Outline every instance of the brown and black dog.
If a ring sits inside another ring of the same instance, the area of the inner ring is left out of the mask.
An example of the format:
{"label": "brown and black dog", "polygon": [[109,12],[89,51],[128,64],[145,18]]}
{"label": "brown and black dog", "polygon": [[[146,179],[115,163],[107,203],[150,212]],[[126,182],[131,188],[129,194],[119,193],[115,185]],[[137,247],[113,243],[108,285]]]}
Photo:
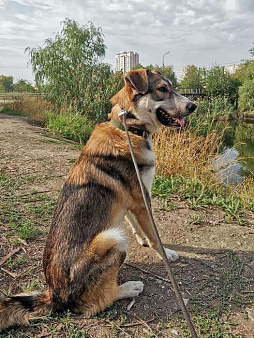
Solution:
{"label": "brown and black dog", "polygon": [[[70,171],[55,208],[51,227],[46,243],[43,260],[43,266],[48,290],[39,293],[21,294],[3,299],[0,303],[0,331],[16,324],[29,324],[29,319],[46,314],[50,311],[63,311],[68,309],[76,313],[81,313],[85,316],[91,316],[103,310],[117,300],[137,296],[143,291],[143,283],[139,281],[129,281],[119,286],[117,282],[119,270],[125,259],[128,246],[126,235],[119,225],[124,217],[128,220],[138,241],[142,245],[149,246],[158,252],[159,248],[142,197],[122,122],[118,115],[124,108],[127,112],[127,123],[135,155],[147,194],[150,200],[154,169],[155,156],[152,150],[152,142],[149,133],[158,133],[163,125],[173,128],[183,127],[183,118],[193,112],[197,105],[175,92],[170,81],[158,72],[146,70],[136,70],[125,74],[125,85],[111,100],[113,107],[109,115],[110,121],[97,125],[81,154]],[[178,257],[177,253],[165,248],[168,260],[175,261]]]}

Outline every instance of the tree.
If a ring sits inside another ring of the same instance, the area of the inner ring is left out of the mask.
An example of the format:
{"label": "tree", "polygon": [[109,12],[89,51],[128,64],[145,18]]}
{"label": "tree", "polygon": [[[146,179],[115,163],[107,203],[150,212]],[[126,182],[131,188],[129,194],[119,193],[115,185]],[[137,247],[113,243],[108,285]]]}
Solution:
{"label": "tree", "polygon": [[[242,82],[242,86],[240,86],[239,91],[239,108],[241,113],[247,113],[254,114],[254,60],[249,60],[242,64],[238,70],[237,69],[236,75],[241,82]],[[253,57],[254,55],[254,49],[253,47],[250,51],[252,55]]]}
{"label": "tree", "polygon": [[8,92],[13,90],[13,78],[12,76],[8,76],[0,75],[0,92]]}
{"label": "tree", "polygon": [[239,86],[241,82],[228,72],[226,71],[224,67],[216,66],[215,66],[210,69],[206,71],[206,74],[204,82],[205,82],[205,89],[206,93],[210,96],[227,96],[233,99],[235,99],[237,95]]}
{"label": "tree", "polygon": [[91,22],[87,25],[81,26],[74,20],[66,19],[63,23],[63,30],[55,36],[55,40],[50,38],[45,41],[46,47],[41,47],[27,48],[35,77],[37,86],[45,85],[45,91],[49,99],[59,108],[64,107],[87,114],[91,118],[97,121],[101,120],[106,114],[110,108],[109,99],[118,90],[120,82],[119,77],[114,75],[111,70],[109,65],[101,63],[106,49],[101,28],[96,28]]}
{"label": "tree", "polygon": [[251,79],[247,78],[239,89],[239,106],[240,112],[254,114],[254,79]]}
{"label": "tree", "polygon": [[188,66],[183,78],[180,83],[180,88],[203,88],[204,84],[205,69],[203,68],[197,68],[196,66],[192,65],[190,66]]}
{"label": "tree", "polygon": [[13,86],[13,90],[17,92],[35,92],[35,89],[28,81],[21,79],[20,80],[16,82]]}

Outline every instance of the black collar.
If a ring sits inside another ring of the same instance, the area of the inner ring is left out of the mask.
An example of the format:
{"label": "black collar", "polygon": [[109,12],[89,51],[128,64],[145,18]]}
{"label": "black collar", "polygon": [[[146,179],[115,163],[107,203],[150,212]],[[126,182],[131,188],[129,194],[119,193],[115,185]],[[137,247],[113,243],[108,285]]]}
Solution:
{"label": "black collar", "polygon": [[[146,139],[149,137],[149,132],[143,129],[132,127],[128,127],[128,131],[129,131],[134,134],[140,136],[141,136]],[[114,126],[121,130],[125,131],[125,129],[123,125],[118,121],[114,120],[110,120],[110,123]]]}

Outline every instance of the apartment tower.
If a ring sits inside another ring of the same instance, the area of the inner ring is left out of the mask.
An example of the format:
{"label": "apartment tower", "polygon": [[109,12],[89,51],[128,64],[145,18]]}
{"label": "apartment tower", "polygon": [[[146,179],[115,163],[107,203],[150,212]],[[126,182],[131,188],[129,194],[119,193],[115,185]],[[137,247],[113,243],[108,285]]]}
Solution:
{"label": "apartment tower", "polygon": [[139,64],[139,54],[136,52],[131,51],[129,52],[121,52],[116,54],[115,57],[115,71],[121,71],[124,73],[125,73],[131,70],[138,64]]}

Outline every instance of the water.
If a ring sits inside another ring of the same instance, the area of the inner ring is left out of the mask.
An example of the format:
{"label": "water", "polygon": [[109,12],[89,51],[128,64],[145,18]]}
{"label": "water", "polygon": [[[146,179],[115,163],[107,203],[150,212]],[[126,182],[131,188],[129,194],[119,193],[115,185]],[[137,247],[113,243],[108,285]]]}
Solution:
{"label": "water", "polygon": [[238,120],[227,123],[227,128],[224,137],[224,141],[223,146],[220,157],[216,161],[216,165],[224,182],[229,183],[238,183],[242,182],[244,176],[254,175],[254,121],[250,122],[245,122]]}

